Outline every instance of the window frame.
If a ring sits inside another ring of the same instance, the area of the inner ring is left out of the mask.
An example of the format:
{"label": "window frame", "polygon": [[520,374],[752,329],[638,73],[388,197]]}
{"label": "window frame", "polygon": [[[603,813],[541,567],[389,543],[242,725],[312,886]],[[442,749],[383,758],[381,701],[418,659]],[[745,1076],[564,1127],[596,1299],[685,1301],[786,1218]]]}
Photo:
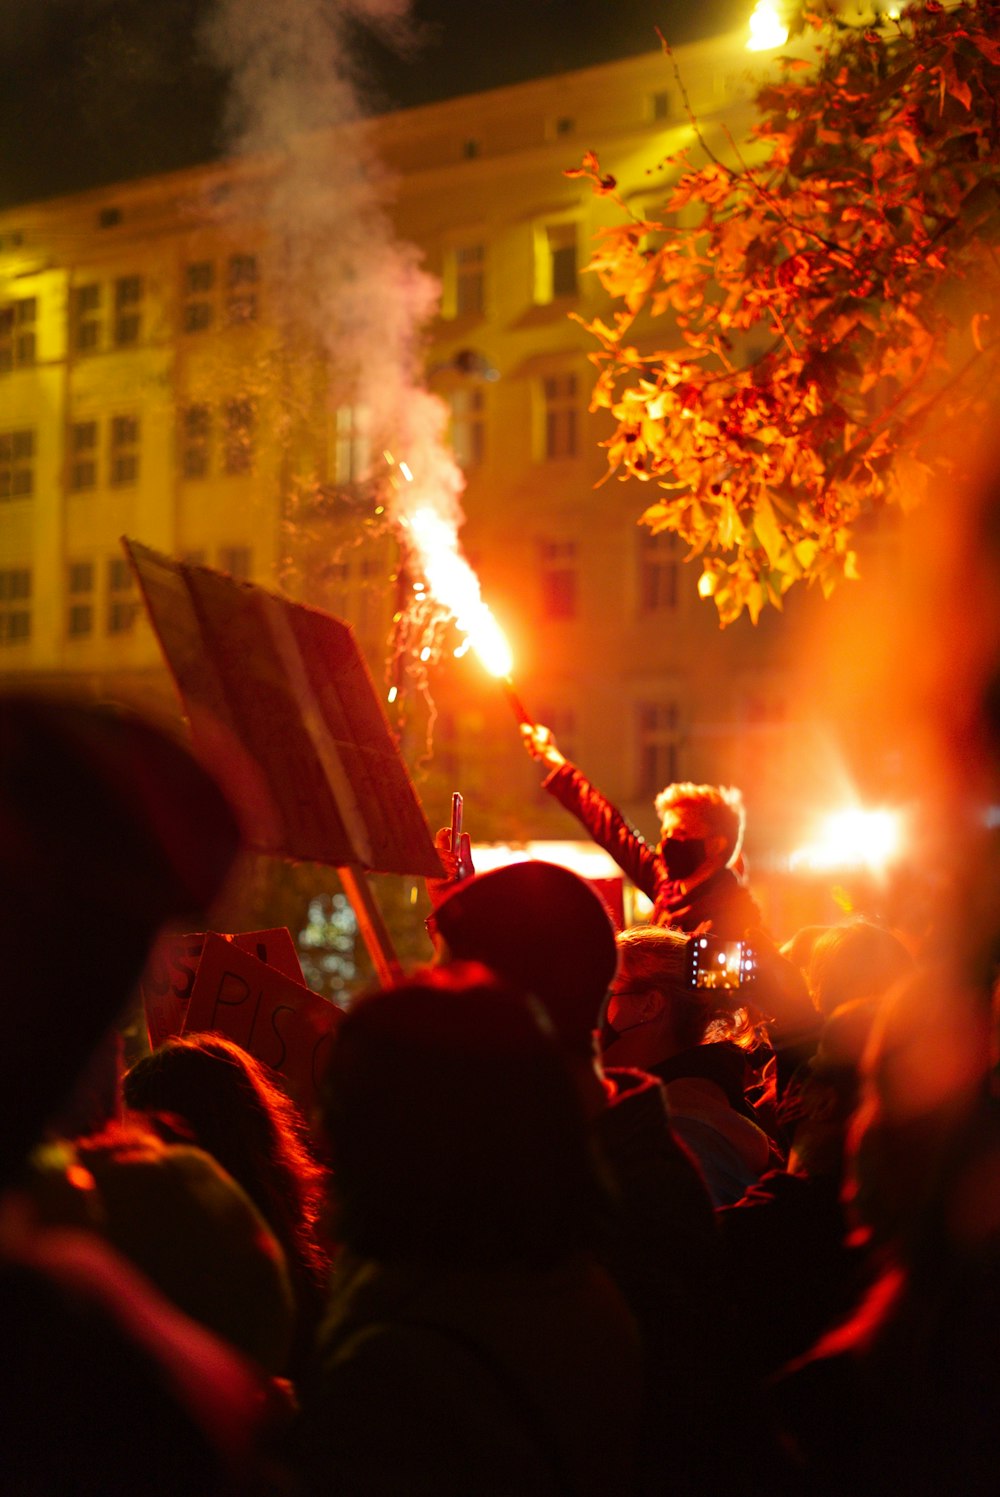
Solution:
{"label": "window frame", "polygon": [[538,541],[538,573],[541,616],[545,621],[562,622],[577,619],[580,613],[580,548],[576,538],[568,536],[549,536]]}
{"label": "window frame", "polygon": [[85,559],[66,562],[66,593],[67,597],[66,632],[68,639],[77,640],[93,637],[95,631],[96,607],[97,569],[93,560]]}
{"label": "window frame", "polygon": [[257,418],[256,402],[249,396],[237,396],[227,399],[222,406],[222,470],[226,477],[251,477],[255,469]]}
{"label": "window frame", "polygon": [[534,299],[537,305],[562,304],[577,298],[580,293],[580,258],[581,224],[579,216],[549,218],[535,226],[535,256]]}
{"label": "window frame", "polygon": [[30,643],[31,637],[32,614],[30,605],[32,598],[32,576],[30,567],[7,567],[0,570],[0,648],[7,648]]}
{"label": "window frame", "polygon": [[580,456],[581,421],[580,416],[581,384],[576,370],[555,370],[541,377],[539,385],[541,405],[541,457],[546,462],[573,460]]}
{"label": "window frame", "polygon": [[637,596],[638,612],[642,619],[677,611],[680,596],[679,575],[680,560],[676,533],[664,530],[654,532],[642,525],[637,540]]}
{"label": "window frame", "polygon": [[134,572],[128,560],[120,556],[107,557],[106,577],[107,590],[105,615],[107,635],[117,637],[133,633],[140,611],[140,600]]}
{"label": "window frame", "polygon": [[141,417],[133,412],[117,412],[109,416],[107,434],[108,463],[107,470],[107,483],[110,488],[123,488],[135,486],[139,483],[141,432]]}
{"label": "window frame", "polygon": [[142,331],[142,312],[145,293],[145,281],[141,274],[132,274],[116,277],[113,284],[113,313],[112,340],[115,348],[119,349],[135,347],[140,343]]}
{"label": "window frame", "polygon": [[[203,401],[192,401],[179,408],[177,437],[178,451],[178,473],[183,482],[195,482],[207,479],[211,472],[213,411],[210,403]],[[192,419],[198,412],[198,421],[193,424]]]}
{"label": "window frame", "polygon": [[[668,699],[641,698],[635,705],[635,742],[637,797],[656,794],[667,785],[678,782],[680,778],[680,753],[682,738],[682,712],[676,697]],[[667,721],[661,723],[655,720],[656,714],[666,714]]]}
{"label": "window frame", "polygon": [[486,394],[481,384],[465,383],[452,390],[448,396],[451,415],[451,443],[456,460],[463,471],[470,471],[482,465],[486,456]]}
{"label": "window frame", "polygon": [[37,456],[36,431],[34,427],[20,427],[0,431],[0,503],[10,503],[34,498],[35,490],[35,461]]}
{"label": "window frame", "polygon": [[71,293],[71,349],[74,356],[88,356],[101,351],[104,316],[104,287],[98,279],[73,286]]}
{"label": "window frame", "polygon": [[99,475],[100,423],[95,417],[79,421],[74,421],[69,424],[68,487],[71,493],[89,492],[97,488]]}

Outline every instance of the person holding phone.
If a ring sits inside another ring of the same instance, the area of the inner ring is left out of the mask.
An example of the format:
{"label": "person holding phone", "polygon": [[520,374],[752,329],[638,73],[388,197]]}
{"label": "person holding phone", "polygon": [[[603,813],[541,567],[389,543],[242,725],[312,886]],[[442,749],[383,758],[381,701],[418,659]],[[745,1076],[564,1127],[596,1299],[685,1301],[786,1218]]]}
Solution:
{"label": "person holding phone", "polygon": [[737,871],[745,827],[745,813],[740,792],[737,788],[677,783],[666,786],[654,802],[662,825],[659,846],[651,848],[608,799],[560,752],[550,730],[542,724],[524,724],[521,730],[527,752],[550,769],[542,786],[582,823],[594,841],[608,852],[632,883],[654,903],[653,923],[687,932],[704,929],[727,939],[741,939],[748,929],[761,926],[761,912]]}

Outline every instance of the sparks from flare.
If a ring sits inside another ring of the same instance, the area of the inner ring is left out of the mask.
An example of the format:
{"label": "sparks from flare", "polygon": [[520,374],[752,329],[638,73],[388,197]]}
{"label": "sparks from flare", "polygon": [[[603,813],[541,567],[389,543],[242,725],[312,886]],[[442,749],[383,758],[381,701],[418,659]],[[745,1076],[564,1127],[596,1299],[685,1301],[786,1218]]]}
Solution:
{"label": "sparks from flare", "polygon": [[[435,604],[450,616],[464,637],[453,653],[459,659],[471,648],[476,652],[487,671],[499,680],[506,699],[520,725],[535,726],[511,680],[513,656],[503,630],[482,597],[479,579],[459,548],[457,524],[429,504],[417,504],[399,515],[399,523],[405,535],[405,548],[422,577],[412,583],[413,594],[422,604]],[[397,461],[386,451],[385,460],[411,485],[415,477],[406,463]],[[420,661],[426,663],[434,652],[426,645],[418,651]]]}

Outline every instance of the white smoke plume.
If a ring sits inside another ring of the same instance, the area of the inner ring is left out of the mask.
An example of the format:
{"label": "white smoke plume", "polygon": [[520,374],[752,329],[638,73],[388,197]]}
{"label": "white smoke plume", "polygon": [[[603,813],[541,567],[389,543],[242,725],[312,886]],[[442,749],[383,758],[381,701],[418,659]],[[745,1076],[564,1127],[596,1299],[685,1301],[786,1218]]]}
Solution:
{"label": "white smoke plume", "polygon": [[416,508],[431,505],[457,529],[462,519],[459,498],[465,481],[445,443],[448,412],[442,401],[427,390],[422,377],[423,330],[436,309],[441,287],[422,267],[420,251],[395,236],[388,207],[392,186],[376,155],[366,123],[361,76],[350,46],[352,31],[365,24],[399,47],[413,44],[407,0],[216,0],[203,34],[212,55],[231,75],[229,126],[235,151],[272,158],[275,166],[266,207],[274,241],[282,246],[284,292],[300,324],[307,319],[354,405],[369,414],[372,452],[391,451],[414,475],[387,498],[398,523]]}

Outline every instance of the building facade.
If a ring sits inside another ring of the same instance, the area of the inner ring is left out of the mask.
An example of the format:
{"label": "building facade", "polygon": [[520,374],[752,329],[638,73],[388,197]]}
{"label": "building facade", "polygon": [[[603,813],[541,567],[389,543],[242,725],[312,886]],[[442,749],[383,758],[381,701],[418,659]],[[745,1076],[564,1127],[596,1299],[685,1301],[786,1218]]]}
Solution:
{"label": "building facade", "polygon": [[[592,149],[637,206],[660,201],[676,167],[661,165],[693,142],[688,103],[708,140],[744,134],[753,90],[742,34],[680,49],[676,59],[687,97],[661,52],[378,118],[368,132],[394,181],[392,233],[417,246],[442,289],[424,353],[426,385],[451,408],[450,442],[466,475],[464,546],[515,648],[517,688],[532,712],[645,831],[654,831],[652,795],[673,778],[741,784],[751,813],[750,853],[766,860],[793,839],[798,818],[828,776],[820,686],[802,666],[801,648],[817,614],[814,599],[791,599],[786,613],[721,630],[678,543],[636,524],[652,491],[602,480],[608,416],[589,411],[593,342],[578,321],[607,311],[607,297],[586,265],[600,229],[619,212],[566,172]],[[368,524],[366,433],[301,310],[312,299],[305,262],[275,225],[273,187],[281,162],[245,159],[14,209],[0,216],[0,675],[7,680],[67,682],[176,713],[172,690],[118,539],[122,536],[287,592],[352,620],[378,679],[384,676],[398,589],[394,540]],[[401,719],[404,746],[434,825],[453,786],[465,792],[470,829],[483,839],[573,835],[564,814],[542,794],[502,694],[472,659],[444,656],[428,678],[436,720]],[[287,315],[291,279],[298,310]]]}

